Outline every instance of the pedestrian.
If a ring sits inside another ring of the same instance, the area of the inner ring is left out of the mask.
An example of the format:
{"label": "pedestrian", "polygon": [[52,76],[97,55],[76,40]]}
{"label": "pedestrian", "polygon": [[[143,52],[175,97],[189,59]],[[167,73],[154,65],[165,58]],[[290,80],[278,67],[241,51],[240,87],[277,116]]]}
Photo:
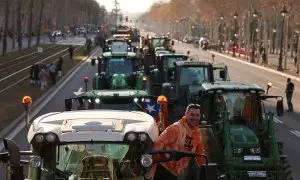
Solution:
{"label": "pedestrian", "polygon": [[[153,150],[161,150],[165,149],[179,151],[183,151],[191,153],[203,154],[205,148],[203,146],[201,138],[201,134],[198,127],[201,118],[200,105],[195,104],[191,104],[186,108],[185,115],[178,122],[174,123],[169,126],[162,132],[158,138],[153,144]],[[163,179],[174,180],[183,175],[184,171],[190,162],[191,158],[183,158],[177,161],[164,162],[152,165],[151,169],[145,174],[145,179],[149,179],[159,180]],[[202,157],[198,157],[200,158],[196,158],[196,163],[201,166],[205,163]],[[166,158],[165,155],[159,155],[158,159],[162,159]]]}
{"label": "pedestrian", "polygon": [[35,69],[34,67],[33,75],[34,85],[39,86],[40,83],[39,78],[40,67],[39,64],[35,64]]}
{"label": "pedestrian", "polygon": [[291,78],[287,78],[287,83],[285,92],[286,94],[287,103],[288,107],[288,112],[292,112],[294,111],[293,107],[292,100],[294,89],[294,85],[291,81]]}
{"label": "pedestrian", "polygon": [[51,82],[52,85],[55,85],[56,83],[56,68],[54,63],[51,63],[49,67],[49,73],[50,71],[49,76],[49,78]]}
{"label": "pedestrian", "polygon": [[57,63],[56,67],[57,73],[59,77],[62,76],[62,72],[63,58],[61,55]]}
{"label": "pedestrian", "polygon": [[39,74],[40,84],[41,90],[45,90],[43,89],[47,88],[47,84],[49,83],[47,83],[49,76],[46,70],[46,68],[44,65],[41,69],[40,73]]}
{"label": "pedestrian", "polygon": [[34,75],[35,65],[33,64],[30,69],[30,76],[29,74],[30,78],[30,85],[34,85]]}
{"label": "pedestrian", "polygon": [[68,49],[70,59],[71,59],[72,61],[73,57],[74,48],[71,44]]}

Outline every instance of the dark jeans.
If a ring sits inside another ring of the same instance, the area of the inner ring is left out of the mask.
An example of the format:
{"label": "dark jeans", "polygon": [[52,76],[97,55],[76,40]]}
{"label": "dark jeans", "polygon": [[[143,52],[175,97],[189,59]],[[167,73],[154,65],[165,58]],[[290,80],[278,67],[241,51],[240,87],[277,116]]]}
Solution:
{"label": "dark jeans", "polygon": [[289,111],[293,111],[293,106],[292,101],[293,93],[286,93],[286,96],[288,108]]}
{"label": "dark jeans", "polygon": [[49,77],[52,85],[55,85],[56,83],[56,73],[50,73]]}
{"label": "dark jeans", "polygon": [[157,165],[159,166],[157,167],[155,175],[153,180],[177,180],[177,176],[175,176],[162,166],[161,165]]}

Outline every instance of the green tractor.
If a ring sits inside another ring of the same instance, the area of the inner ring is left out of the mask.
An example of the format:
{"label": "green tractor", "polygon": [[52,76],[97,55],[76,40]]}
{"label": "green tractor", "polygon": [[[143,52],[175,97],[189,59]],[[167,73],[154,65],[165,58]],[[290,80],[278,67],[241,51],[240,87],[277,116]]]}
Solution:
{"label": "green tractor", "polygon": [[[141,60],[136,57],[136,53],[130,52],[105,52],[102,57],[97,57],[98,63],[98,73],[95,74],[93,78],[93,90],[114,89],[132,89],[145,90],[147,87],[147,79],[143,72],[141,65]],[[96,58],[92,58],[91,63],[94,67],[96,63]]]}
{"label": "green tractor", "polygon": [[[153,37],[151,38],[150,38],[146,47],[142,47],[143,60],[143,64],[145,69],[146,74],[149,74],[150,70],[150,66],[154,64],[155,58],[157,55],[162,53],[164,54],[173,52],[174,54],[175,52],[175,51],[172,46],[174,45],[174,41],[170,39],[167,37]],[[141,43],[144,44],[146,43]]]}
{"label": "green tractor", "polygon": [[169,115],[169,121],[172,122],[176,121],[184,114],[186,106],[193,101],[194,97],[198,96],[198,93],[202,84],[208,82],[214,82],[220,79],[228,80],[227,69],[224,65],[223,70],[217,69],[218,73],[219,74],[215,73],[214,67],[218,64],[212,64],[207,62],[195,61],[178,61],[174,63],[174,69],[172,75],[169,82],[167,81],[162,83],[162,84],[155,87],[155,85],[151,86],[151,94],[153,90],[153,92],[157,93],[162,94],[167,97],[168,101],[168,106],[170,114]]}
{"label": "green tractor", "polygon": [[291,169],[287,160],[287,156],[282,154],[283,145],[276,137],[274,123],[274,112],[266,112],[266,106],[265,101],[272,98],[278,99],[276,109],[278,117],[283,116],[283,97],[279,96],[270,96],[266,94],[263,88],[257,85],[253,84],[238,82],[217,82],[215,83],[203,83],[199,92],[198,101],[201,106],[201,123],[200,127],[206,152],[211,163],[217,163],[219,166],[219,171],[226,175],[227,179],[232,180],[262,179],[275,180],[288,180],[292,179],[291,174]]}

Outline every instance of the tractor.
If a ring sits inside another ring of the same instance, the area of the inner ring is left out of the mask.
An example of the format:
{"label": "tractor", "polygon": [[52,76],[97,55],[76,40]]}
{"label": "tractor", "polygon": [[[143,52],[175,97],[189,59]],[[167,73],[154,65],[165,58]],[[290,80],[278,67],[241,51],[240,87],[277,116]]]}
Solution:
{"label": "tractor", "polygon": [[153,37],[151,38],[143,41],[147,41],[147,43],[142,42],[144,43],[141,44],[145,44],[145,47],[142,47],[141,49],[143,56],[143,64],[145,69],[145,73],[148,74],[149,74],[149,67],[154,64],[155,59],[156,55],[161,54],[159,53],[164,53],[164,54],[173,52],[174,54],[175,52],[175,50],[173,50],[174,41],[170,39],[167,37]]}
{"label": "tractor", "polygon": [[114,51],[125,52],[123,51],[127,52],[131,52],[132,50],[131,46],[125,41],[125,39],[109,38],[105,40],[107,41],[106,42],[103,48],[102,47],[103,52],[112,52]]}
{"label": "tractor", "polygon": [[150,72],[148,78],[149,78],[150,88],[150,92],[153,94],[161,94],[161,88],[163,83],[173,81],[175,68],[174,63],[180,61],[185,61],[189,58],[186,55],[177,53],[170,53],[166,54],[161,54],[157,55],[154,64],[150,66]]}
{"label": "tractor", "polygon": [[277,138],[275,133],[274,116],[273,112],[267,112],[267,106],[266,101],[272,99],[277,99],[276,114],[279,117],[283,115],[283,97],[279,96],[273,96],[265,94],[265,90],[261,87],[255,84],[239,82],[231,82],[222,81],[213,83],[202,83],[198,96],[194,100],[201,105],[201,123],[200,127],[204,141],[209,162],[218,164],[219,171],[226,175],[227,179],[232,180],[247,180],[255,179],[286,180],[291,179],[291,169],[288,162],[287,157],[282,151],[283,145]]}
{"label": "tractor", "polygon": [[144,75],[143,70],[141,66],[141,60],[136,57],[136,53],[130,52],[118,52],[112,51],[114,52],[109,52],[103,53],[103,57],[92,58],[91,63],[94,67],[98,59],[98,73],[95,74],[93,78],[93,90],[114,89],[134,89],[145,90],[147,87],[147,79]]}
{"label": "tractor", "polygon": [[155,86],[155,84],[151,85],[151,91],[157,93],[162,94],[167,97],[168,101],[168,108],[170,113],[168,117],[170,122],[171,123],[178,120],[184,114],[186,106],[193,101],[194,97],[197,96],[201,86],[201,84],[208,82],[214,82],[220,79],[228,80],[225,78],[228,77],[227,73],[227,67],[225,66],[223,70],[217,69],[219,73],[215,73],[214,66],[219,64],[212,64],[207,62],[195,61],[178,61],[173,63],[174,69],[171,75],[170,79],[171,81],[167,81],[162,83]]}

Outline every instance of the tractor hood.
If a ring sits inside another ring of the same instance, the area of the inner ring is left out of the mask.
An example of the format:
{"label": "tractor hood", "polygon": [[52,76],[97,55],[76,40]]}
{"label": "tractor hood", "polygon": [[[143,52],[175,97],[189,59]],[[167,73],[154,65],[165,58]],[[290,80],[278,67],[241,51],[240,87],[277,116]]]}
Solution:
{"label": "tractor hood", "polygon": [[125,74],[113,74],[111,80],[111,87],[115,89],[123,89],[127,87],[127,78]]}
{"label": "tractor hood", "polygon": [[259,141],[255,133],[250,129],[246,126],[242,125],[230,125],[230,130],[232,146],[234,147],[241,148],[248,148],[259,147]]}

